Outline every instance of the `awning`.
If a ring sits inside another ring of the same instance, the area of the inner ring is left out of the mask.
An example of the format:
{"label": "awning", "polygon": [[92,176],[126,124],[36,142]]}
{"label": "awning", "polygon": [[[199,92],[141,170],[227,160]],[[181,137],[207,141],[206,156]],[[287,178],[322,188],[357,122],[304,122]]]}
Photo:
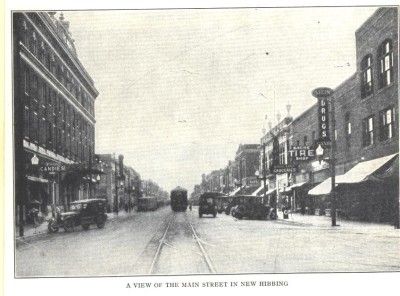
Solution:
{"label": "awning", "polygon": [[308,182],[298,182],[300,183],[296,183],[290,186],[290,189],[292,189],[300,187],[307,183]]}
{"label": "awning", "polygon": [[[272,188],[274,189],[271,189],[266,192],[265,191],[265,196],[271,195],[272,194],[276,192],[276,188]],[[257,196],[264,196],[264,192],[263,187],[257,194]]]}
{"label": "awning", "polygon": [[47,179],[39,178],[41,177],[29,176],[28,174],[27,179],[34,182],[44,183],[48,183],[49,181]]}
{"label": "awning", "polygon": [[[368,176],[372,174],[378,170],[384,165],[398,155],[396,154],[391,155],[367,161],[361,162],[356,165],[346,173],[342,175],[336,176],[335,181],[336,186],[340,183],[359,183],[365,180]],[[325,195],[331,193],[331,179],[330,177],[324,181],[320,184],[313,188],[307,193],[310,195]]]}
{"label": "awning", "polygon": [[244,186],[240,187],[237,188],[229,194],[229,196],[233,196],[234,195],[241,190]]}
{"label": "awning", "polygon": [[259,188],[254,191],[251,195],[253,196],[257,196],[258,193],[262,190],[263,190],[264,186],[265,185],[261,185]]}

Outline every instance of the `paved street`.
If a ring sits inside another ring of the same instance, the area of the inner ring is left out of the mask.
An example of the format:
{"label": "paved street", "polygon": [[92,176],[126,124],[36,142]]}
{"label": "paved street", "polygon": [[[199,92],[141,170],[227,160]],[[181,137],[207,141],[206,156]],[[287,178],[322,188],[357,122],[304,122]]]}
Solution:
{"label": "paved street", "polygon": [[330,227],[329,218],[321,217],[293,215],[289,220],[266,221],[238,220],[224,214],[219,214],[215,219],[210,216],[199,219],[196,206],[192,212],[180,213],[173,213],[168,206],[156,211],[136,213],[108,222],[103,230],[92,226],[88,232],[78,228],[75,232],[41,236],[23,241],[18,240],[16,252],[16,276],[73,276],[106,275],[163,274],[230,273],[262,272],[269,273],[297,272],[386,271],[400,270],[400,260],[398,253],[400,246],[400,232],[387,225],[368,224],[344,222],[337,228]]}

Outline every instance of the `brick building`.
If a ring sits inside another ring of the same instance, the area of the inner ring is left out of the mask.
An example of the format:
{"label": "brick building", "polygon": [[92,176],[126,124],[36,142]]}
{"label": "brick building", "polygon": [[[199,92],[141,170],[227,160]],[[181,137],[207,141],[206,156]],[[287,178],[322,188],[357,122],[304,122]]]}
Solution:
{"label": "brick building", "polygon": [[[336,128],[333,134],[336,144],[335,155],[339,202],[343,215],[352,218],[373,221],[393,221],[393,216],[398,205],[398,136],[398,86],[397,67],[398,61],[397,8],[379,8],[356,32],[356,54],[357,71],[342,83],[334,89],[333,96]],[[301,207],[308,207],[312,210],[319,208],[323,209],[330,206],[329,195],[331,189],[329,184],[330,180],[329,164],[323,161],[320,163],[314,159],[307,162],[300,163],[293,183],[304,185],[307,190],[297,193],[299,198],[296,204],[296,199],[292,199],[292,207],[296,208]],[[298,145],[314,144],[315,136],[318,132],[317,127],[317,106],[314,105],[292,121],[292,131],[291,146]],[[296,185],[292,186],[291,193],[296,195]],[[311,194],[308,200],[303,199],[307,192]],[[309,191],[307,186],[303,184],[316,186]]]}
{"label": "brick building", "polygon": [[[19,12],[13,14],[14,80],[14,115],[16,200],[19,206],[17,214],[29,209],[34,204],[40,204],[40,210],[45,213],[49,211],[50,205],[58,205],[66,207],[70,201],[89,197],[93,187],[91,173],[95,144],[95,115],[94,110],[95,100],[98,94],[93,81],[79,60],[69,28],[69,24],[61,14],[58,19],[53,12]],[[25,215],[20,215],[20,221]]]}

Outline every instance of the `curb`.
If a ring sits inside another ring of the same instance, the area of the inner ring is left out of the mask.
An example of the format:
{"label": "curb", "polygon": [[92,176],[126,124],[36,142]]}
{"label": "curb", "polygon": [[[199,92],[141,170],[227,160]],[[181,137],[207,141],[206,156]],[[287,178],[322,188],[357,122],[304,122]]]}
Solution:
{"label": "curb", "polygon": [[[46,226],[46,230],[37,232],[37,233],[30,235],[25,235],[22,237],[16,235],[15,238],[16,241],[24,242],[28,242],[34,239],[38,239],[44,237],[53,235],[48,232]],[[124,220],[130,217],[132,217],[135,215],[131,214],[126,214],[128,215],[118,216],[108,217],[107,220],[107,222],[114,222],[117,220]]]}

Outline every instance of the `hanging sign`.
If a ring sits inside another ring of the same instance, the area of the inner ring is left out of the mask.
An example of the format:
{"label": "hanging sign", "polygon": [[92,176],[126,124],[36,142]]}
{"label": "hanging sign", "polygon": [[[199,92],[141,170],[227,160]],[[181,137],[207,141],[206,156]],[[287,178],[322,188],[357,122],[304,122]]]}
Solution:
{"label": "hanging sign", "polygon": [[319,134],[319,138],[318,142],[327,143],[331,142],[330,141],[329,122],[329,115],[328,98],[333,94],[333,90],[329,88],[323,87],[322,88],[318,88],[313,90],[312,95],[318,99],[318,114]]}

